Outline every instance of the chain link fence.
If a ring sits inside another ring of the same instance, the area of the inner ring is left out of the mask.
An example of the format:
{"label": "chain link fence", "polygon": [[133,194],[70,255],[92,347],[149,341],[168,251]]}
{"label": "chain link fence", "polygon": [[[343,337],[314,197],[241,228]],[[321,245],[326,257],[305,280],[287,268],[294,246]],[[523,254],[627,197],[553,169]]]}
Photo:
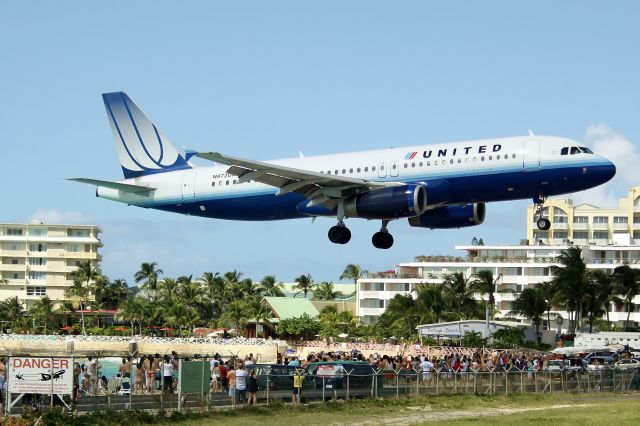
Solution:
{"label": "chain link fence", "polygon": [[[309,402],[342,399],[414,397],[461,394],[484,395],[568,392],[610,392],[619,393],[640,390],[640,368],[595,370],[568,368],[553,371],[508,369],[497,368],[490,371],[416,370],[378,370],[365,363],[322,363],[333,368],[308,369],[272,364],[248,365],[243,386],[237,378],[235,384],[217,374],[212,374],[210,359],[162,358],[155,365],[152,359],[148,364],[135,360],[130,364],[120,358],[26,357],[7,357],[7,373],[2,394],[5,414],[20,414],[28,411],[50,409],[55,407],[72,412],[93,412],[115,410],[207,411],[222,406],[235,407],[246,404],[253,396],[258,403],[289,402]],[[253,371],[255,375],[255,390],[248,383]],[[127,368],[112,364],[119,361]],[[233,357],[229,363],[233,367],[235,362]]]}

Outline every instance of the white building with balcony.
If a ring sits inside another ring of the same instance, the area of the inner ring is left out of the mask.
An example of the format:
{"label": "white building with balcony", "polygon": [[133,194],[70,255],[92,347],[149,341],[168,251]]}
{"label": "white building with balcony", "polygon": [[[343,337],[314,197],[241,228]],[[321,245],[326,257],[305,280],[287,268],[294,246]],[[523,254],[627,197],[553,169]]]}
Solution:
{"label": "white building with balcony", "polygon": [[45,224],[39,221],[34,221],[28,224],[0,223],[0,301],[17,296],[27,308],[35,301],[45,295],[57,302],[66,300],[65,290],[74,284],[70,274],[76,270],[80,262],[90,260],[95,268],[101,259],[98,250],[102,245],[99,238],[100,228],[94,225],[55,225]]}
{"label": "white building with balcony", "polygon": [[[497,308],[496,317],[505,317],[512,308],[512,303],[524,289],[552,279],[551,267],[558,264],[554,261],[569,245],[502,245],[490,246],[462,245],[455,248],[462,251],[461,256],[417,256],[414,261],[397,265],[395,271],[379,274],[358,280],[357,287],[357,316],[366,324],[371,324],[384,312],[391,299],[399,294],[415,294],[414,290],[422,283],[442,284],[444,275],[460,272],[469,277],[483,270],[490,270],[498,281],[495,296]],[[611,274],[615,268],[627,262],[633,268],[640,268],[640,245],[612,246],[594,246],[582,246],[586,267],[592,270],[601,269]],[[611,305],[609,316],[611,321],[620,325],[626,320],[626,311]],[[640,323],[640,297],[635,297],[635,306],[630,318],[632,322]],[[552,311],[552,319],[558,314],[568,321],[567,311]],[[514,292],[499,293],[506,288]],[[480,300],[482,295],[476,294],[476,299]]]}

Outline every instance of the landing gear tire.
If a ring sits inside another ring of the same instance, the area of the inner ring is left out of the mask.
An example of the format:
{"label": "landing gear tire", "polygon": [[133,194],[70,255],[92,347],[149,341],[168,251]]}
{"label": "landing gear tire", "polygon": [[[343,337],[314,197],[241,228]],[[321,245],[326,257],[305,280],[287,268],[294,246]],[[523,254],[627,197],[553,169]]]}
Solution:
{"label": "landing gear tire", "polygon": [[376,248],[381,249],[389,249],[393,244],[394,240],[392,235],[387,232],[380,231],[375,233],[372,238],[372,243]]}
{"label": "landing gear tire", "polygon": [[351,238],[351,232],[346,226],[342,225],[337,225],[330,228],[328,232],[328,237],[331,242],[337,244],[345,244],[349,242]]}
{"label": "landing gear tire", "polygon": [[536,225],[539,230],[546,230],[550,229],[551,225],[550,220],[546,218],[542,217],[537,220]]}

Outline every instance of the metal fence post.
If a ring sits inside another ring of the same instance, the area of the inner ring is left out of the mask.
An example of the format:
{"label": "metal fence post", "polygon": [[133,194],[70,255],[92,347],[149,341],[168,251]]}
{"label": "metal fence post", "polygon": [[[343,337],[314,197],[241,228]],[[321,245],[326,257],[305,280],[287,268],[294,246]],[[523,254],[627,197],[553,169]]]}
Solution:
{"label": "metal fence post", "polygon": [[399,395],[399,377],[398,373],[394,368],[393,372],[394,371],[396,386],[396,396],[398,399]]}
{"label": "metal fence post", "polygon": [[270,370],[267,370],[266,377],[266,404],[269,404],[269,396],[270,378]]}
{"label": "metal fence post", "polygon": [[346,398],[347,402],[349,400],[350,382],[350,375],[352,371],[353,373],[353,369],[349,371],[344,370],[347,374],[347,383],[346,394]]}

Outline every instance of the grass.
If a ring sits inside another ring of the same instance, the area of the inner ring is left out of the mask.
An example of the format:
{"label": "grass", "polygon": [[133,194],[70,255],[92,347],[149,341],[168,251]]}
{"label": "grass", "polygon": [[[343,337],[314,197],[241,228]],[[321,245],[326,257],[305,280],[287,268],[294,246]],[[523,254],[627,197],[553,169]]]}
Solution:
{"label": "grass", "polygon": [[[353,424],[364,426],[381,424],[408,425],[432,423],[460,425],[478,425],[513,424],[518,426],[551,423],[555,425],[605,425],[614,423],[618,426],[637,424],[640,417],[640,392],[626,395],[602,393],[587,394],[555,393],[551,394],[533,394],[486,396],[462,395],[402,399],[342,401],[295,406],[288,404],[273,404],[269,406],[245,407],[234,409],[219,409],[207,414],[161,413],[157,415],[138,411],[98,413],[74,417],[51,412],[40,419],[38,425],[94,425],[98,426],[155,424],[188,426],[227,425],[256,425],[260,426],[302,424],[306,426],[317,425],[342,425]],[[0,417],[0,426],[7,425],[15,426],[32,425],[36,419],[18,419],[25,422],[5,423]]]}
{"label": "grass", "polygon": [[631,424],[636,425],[640,416],[640,394],[627,397],[611,394],[528,394],[508,396],[452,396],[431,398],[388,400],[368,400],[345,403],[313,404],[308,406],[248,407],[223,414],[214,414],[207,418],[187,419],[179,424],[186,426],[215,425],[258,425],[263,426],[289,424],[320,425],[343,424],[423,424],[437,422],[444,424],[467,425],[512,424],[523,425],[550,422],[556,424],[597,425],[616,423],[616,426]]}

